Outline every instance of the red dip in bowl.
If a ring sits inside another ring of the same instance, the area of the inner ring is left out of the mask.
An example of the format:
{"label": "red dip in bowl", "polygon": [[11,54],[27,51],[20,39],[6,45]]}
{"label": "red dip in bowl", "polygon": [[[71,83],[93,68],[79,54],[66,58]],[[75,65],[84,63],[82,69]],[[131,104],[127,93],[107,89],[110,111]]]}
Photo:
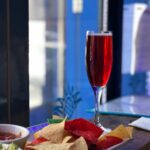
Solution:
{"label": "red dip in bowl", "polygon": [[16,135],[12,133],[6,132],[8,133],[2,132],[0,132],[0,140],[8,140],[15,139],[21,137],[20,133],[19,135]]}

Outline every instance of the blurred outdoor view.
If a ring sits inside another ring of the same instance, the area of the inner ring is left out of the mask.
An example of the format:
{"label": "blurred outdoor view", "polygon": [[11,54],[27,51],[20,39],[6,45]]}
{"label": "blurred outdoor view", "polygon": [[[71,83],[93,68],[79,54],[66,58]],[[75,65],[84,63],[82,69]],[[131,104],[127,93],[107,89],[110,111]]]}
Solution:
{"label": "blurred outdoor view", "polygon": [[[29,24],[29,63],[30,85],[30,107],[32,111],[31,116],[36,119],[31,120],[40,120],[39,116],[43,114],[43,116],[50,117],[51,113],[51,103],[59,96],[63,96],[64,61],[64,25],[63,27],[64,21],[64,16],[63,3],[52,0],[29,0],[29,19],[30,17]],[[41,113],[42,114],[38,113],[41,106],[44,106],[43,109],[40,109]]]}
{"label": "blurred outdoor view", "polygon": [[150,54],[150,5],[150,1],[148,0],[124,0],[123,15],[123,31],[122,52],[122,96],[135,94],[138,95],[150,95],[150,58],[149,60]]}
{"label": "blurred outdoor view", "polygon": [[[86,109],[93,107],[93,94],[88,82],[87,77],[85,70],[84,58],[85,42],[85,36],[87,30],[98,30],[99,24],[99,1],[97,0],[87,2],[82,0],[68,0],[64,1],[56,0],[30,0],[29,3],[29,64],[30,86],[30,107],[31,111],[30,120],[31,124],[40,123],[38,122],[44,121],[54,113],[59,114],[64,113],[64,115],[68,115],[71,117],[76,117],[81,114],[83,116],[89,117],[92,115],[86,113]],[[91,9],[91,4],[95,8],[92,12],[88,11]],[[64,106],[69,109],[62,110]],[[43,118],[40,117],[41,114]],[[59,104],[61,107],[60,109]]]}
{"label": "blurred outdoor view", "polygon": [[[29,64],[30,86],[30,107],[31,111],[30,120],[30,124],[36,124],[44,121],[54,113],[59,114],[67,115],[72,118],[79,117],[77,116],[89,118],[93,117],[93,114],[88,113],[85,111],[94,107],[94,96],[87,77],[84,60],[85,40],[86,31],[89,30],[100,31],[100,11],[101,9],[100,0],[91,0],[87,1],[79,0],[29,0]],[[137,94],[150,95],[150,51],[149,38],[150,40],[150,11],[149,0],[124,0],[123,13],[122,62],[122,96]]]}

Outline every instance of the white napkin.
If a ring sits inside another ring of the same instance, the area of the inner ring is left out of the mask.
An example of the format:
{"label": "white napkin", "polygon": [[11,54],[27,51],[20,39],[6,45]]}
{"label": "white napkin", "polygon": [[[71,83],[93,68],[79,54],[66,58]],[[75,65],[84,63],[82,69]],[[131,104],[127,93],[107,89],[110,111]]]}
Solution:
{"label": "white napkin", "polygon": [[131,126],[137,127],[145,130],[150,131],[150,118],[142,117],[138,119],[129,124]]}

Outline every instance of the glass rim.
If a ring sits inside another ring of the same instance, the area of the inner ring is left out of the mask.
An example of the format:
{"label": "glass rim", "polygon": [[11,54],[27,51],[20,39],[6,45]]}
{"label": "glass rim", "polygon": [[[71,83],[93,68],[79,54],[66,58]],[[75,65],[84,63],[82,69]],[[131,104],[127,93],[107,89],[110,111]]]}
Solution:
{"label": "glass rim", "polygon": [[105,35],[110,36],[112,36],[112,31],[100,31],[96,32],[91,30],[92,31],[88,30],[87,29],[86,34],[89,35],[101,36]]}

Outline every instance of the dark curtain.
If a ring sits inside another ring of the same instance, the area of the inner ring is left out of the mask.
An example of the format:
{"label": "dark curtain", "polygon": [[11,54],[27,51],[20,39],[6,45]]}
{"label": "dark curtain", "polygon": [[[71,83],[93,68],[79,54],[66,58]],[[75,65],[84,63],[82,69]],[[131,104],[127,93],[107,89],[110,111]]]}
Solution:
{"label": "dark curtain", "polygon": [[26,126],[28,126],[29,122],[29,85],[28,62],[28,1],[26,0],[0,0],[0,12],[1,10],[0,17],[0,30],[1,34],[0,43],[0,63],[3,65],[0,65],[0,81],[1,85],[0,90],[0,123],[9,123],[18,124]]}

